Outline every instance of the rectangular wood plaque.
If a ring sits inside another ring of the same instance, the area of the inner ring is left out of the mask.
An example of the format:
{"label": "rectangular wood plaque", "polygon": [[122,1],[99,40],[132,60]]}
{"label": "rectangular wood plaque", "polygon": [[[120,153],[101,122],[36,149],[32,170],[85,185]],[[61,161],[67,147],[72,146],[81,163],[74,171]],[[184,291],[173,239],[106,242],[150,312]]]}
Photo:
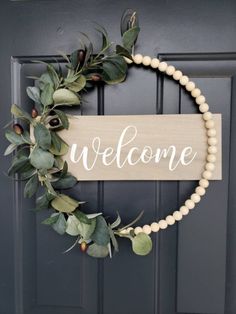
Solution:
{"label": "rectangular wood plaque", "polygon": [[[70,116],[70,130],[64,130],[60,132],[60,135],[69,146],[69,150],[67,154],[64,158],[68,162],[69,170],[79,181],[100,180],[196,180],[200,179],[205,163],[207,152],[207,139],[205,126],[201,114],[183,114],[181,115],[146,115],[102,116]],[[214,114],[215,127],[217,131],[217,141],[216,167],[211,180],[220,180],[222,177],[221,154],[221,114]]]}

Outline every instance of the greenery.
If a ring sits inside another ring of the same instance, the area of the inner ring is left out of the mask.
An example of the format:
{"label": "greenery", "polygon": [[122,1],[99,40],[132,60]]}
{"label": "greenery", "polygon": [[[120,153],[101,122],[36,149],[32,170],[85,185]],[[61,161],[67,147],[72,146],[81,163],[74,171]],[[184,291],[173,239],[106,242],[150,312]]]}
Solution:
{"label": "greenery", "polygon": [[[5,152],[5,156],[15,152],[8,172],[9,177],[17,174],[17,178],[26,181],[24,192],[24,197],[31,197],[35,195],[39,187],[43,188],[44,193],[36,198],[36,211],[47,209],[52,210],[52,214],[42,223],[51,226],[59,235],[67,234],[77,238],[72,247],[79,245],[82,251],[93,257],[99,258],[109,256],[118,251],[118,244],[117,237],[128,238],[131,242],[131,246],[134,252],[139,255],[146,255],[151,251],[152,245],[151,237],[143,233],[136,235],[131,227],[125,234],[124,229],[134,224],[137,220],[123,227],[120,216],[113,222],[107,221],[102,213],[86,214],[82,211],[82,202],[66,194],[66,190],[71,188],[77,184],[76,178],[68,172],[67,163],[63,161],[62,156],[68,151],[68,145],[62,140],[57,132],[60,130],[69,128],[69,120],[63,109],[69,106],[79,106],[82,102],[82,93],[86,92],[99,82],[110,84],[117,84],[123,82],[127,76],[128,68],[125,58],[132,59],[132,52],[139,33],[136,13],[128,11],[123,16],[121,22],[122,45],[115,45],[110,42],[106,30],[99,26],[98,30],[102,37],[102,46],[99,52],[94,53],[94,47],[85,34],[87,42],[69,56],[63,54],[66,64],[66,73],[64,74],[59,63],[55,66],[52,64],[39,61],[45,65],[46,70],[40,77],[34,78],[35,82],[34,86],[27,87],[26,91],[28,96],[35,104],[30,114],[15,104],[11,106],[11,112],[15,119],[11,128],[6,131],[6,138],[10,143]],[[29,132],[31,128],[32,137]]]}

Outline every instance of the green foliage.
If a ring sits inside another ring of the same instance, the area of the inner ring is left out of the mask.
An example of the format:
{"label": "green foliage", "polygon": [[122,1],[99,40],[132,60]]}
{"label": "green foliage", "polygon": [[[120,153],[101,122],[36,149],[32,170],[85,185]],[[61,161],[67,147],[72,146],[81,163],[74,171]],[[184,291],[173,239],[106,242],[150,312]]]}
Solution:
{"label": "green foliage", "polygon": [[36,142],[38,146],[45,150],[48,150],[51,146],[51,135],[49,130],[41,123],[37,123],[34,129],[34,135]]}
{"label": "green foliage", "polygon": [[74,211],[79,205],[79,202],[68,196],[64,194],[59,194],[52,200],[51,204],[54,209],[60,212],[70,213]]}
{"label": "green foliage", "polygon": [[29,114],[21,108],[15,104],[14,103],[11,107],[11,113],[15,116],[13,117],[18,118],[30,123],[34,122],[33,121],[33,120]]}
{"label": "green foliage", "polygon": [[102,246],[95,243],[90,245],[89,246],[87,252],[88,255],[92,257],[99,258],[103,258],[108,256],[109,252],[108,246]]}
{"label": "green foliage", "polygon": [[58,179],[57,181],[53,182],[52,181],[52,186],[56,189],[69,189],[76,185],[77,181],[77,179],[73,176],[67,173],[66,175]]}
{"label": "green foliage", "polygon": [[110,237],[107,224],[105,220],[102,216],[98,216],[96,219],[96,227],[93,234],[92,235],[91,239],[97,244],[103,246],[108,244],[110,240]]}
{"label": "green foliage", "polygon": [[24,189],[24,197],[26,198],[30,198],[37,192],[39,180],[38,182],[38,175],[36,174],[34,174],[27,182]]}
{"label": "green foliage", "polygon": [[53,167],[54,162],[54,158],[53,154],[38,147],[35,147],[31,153],[30,156],[30,161],[31,165],[37,169],[49,169]]}
{"label": "green foliage", "polygon": [[48,83],[46,85],[45,83],[43,90],[42,89],[40,100],[41,98],[41,103],[46,107],[52,104],[53,103],[53,99],[54,89],[52,85],[53,84]]}
{"label": "green foliage", "polygon": [[124,33],[122,37],[123,46],[129,51],[131,51],[131,49],[135,43],[137,39],[138,35],[140,31],[140,28],[136,26],[136,27],[131,28]]}
{"label": "green foliage", "polygon": [[26,91],[29,98],[33,100],[34,102],[39,104],[41,103],[40,94],[40,90],[39,88],[34,86],[29,86],[31,87],[27,87]]}
{"label": "green foliage", "polygon": [[144,256],[145,255],[149,254],[152,249],[152,242],[151,237],[144,233],[140,233],[138,234],[132,238],[131,237],[132,244],[132,248],[135,254]]}
{"label": "green foliage", "polygon": [[67,116],[63,111],[59,110],[56,110],[55,108],[54,112],[56,113],[60,120],[64,129],[68,129],[69,127],[69,121]]}

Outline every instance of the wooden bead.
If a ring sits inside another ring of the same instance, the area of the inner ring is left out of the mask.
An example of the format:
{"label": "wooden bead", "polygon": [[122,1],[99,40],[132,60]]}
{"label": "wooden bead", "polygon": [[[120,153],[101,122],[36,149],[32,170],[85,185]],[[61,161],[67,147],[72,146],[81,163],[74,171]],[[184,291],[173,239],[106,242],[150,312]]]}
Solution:
{"label": "wooden bead", "polygon": [[168,225],[166,221],[166,220],[163,219],[158,222],[160,230],[161,229],[166,229]]}
{"label": "wooden bead", "polygon": [[207,170],[206,170],[202,173],[202,177],[205,179],[209,180],[212,176],[212,172]]}
{"label": "wooden bead", "polygon": [[208,149],[208,153],[211,154],[216,154],[217,152],[217,147],[215,146],[209,146]]}
{"label": "wooden bead", "polygon": [[148,235],[151,233],[151,227],[148,225],[144,225],[143,228],[142,227],[144,233]]}
{"label": "wooden bead", "polygon": [[209,107],[207,103],[204,103],[200,105],[199,108],[200,112],[204,113],[208,111],[209,109]]}
{"label": "wooden bead", "polygon": [[191,200],[195,203],[199,203],[201,199],[200,195],[196,193],[193,193],[191,196]]}
{"label": "wooden bead", "polygon": [[201,179],[199,182],[199,186],[204,187],[202,188],[207,188],[209,185],[209,181],[205,179]]}
{"label": "wooden bead", "polygon": [[201,90],[198,88],[194,88],[191,93],[192,96],[196,98],[197,97],[201,95]]}
{"label": "wooden bead", "polygon": [[213,137],[209,137],[211,138],[208,138],[208,144],[211,145],[216,145],[217,143],[217,138]]}
{"label": "wooden bead", "polygon": [[204,96],[203,95],[199,95],[196,99],[197,100],[195,100],[198,105],[200,105],[206,102],[204,101],[206,100]]}
{"label": "wooden bead", "polygon": [[216,156],[213,154],[208,154],[207,157],[207,161],[211,163],[217,162],[216,161]]}
{"label": "wooden bead", "polygon": [[212,119],[212,113],[208,111],[209,112],[205,112],[203,115],[203,119],[206,121]]}
{"label": "wooden bead", "polygon": [[199,187],[196,187],[195,191],[198,195],[202,196],[205,195],[206,191],[205,188],[201,187],[202,186],[197,186]]}
{"label": "wooden bead", "polygon": [[155,58],[154,57],[151,61],[151,67],[155,69],[158,68],[160,62],[159,59]]}
{"label": "wooden bead", "polygon": [[189,81],[186,85],[185,87],[187,91],[191,92],[195,87],[195,83],[191,81]]}
{"label": "wooden bead", "polygon": [[143,60],[143,56],[141,54],[137,54],[135,55],[134,55],[133,59],[134,63],[139,64],[141,64]]}
{"label": "wooden bead", "polygon": [[183,216],[187,215],[189,212],[189,211],[188,207],[184,206],[181,206],[179,210]]}
{"label": "wooden bead", "polygon": [[168,225],[173,225],[175,222],[175,220],[173,216],[172,215],[168,215],[166,218],[166,221]]}
{"label": "wooden bead", "polygon": [[211,163],[206,163],[205,165],[205,169],[209,171],[214,171],[215,167],[215,164]]}
{"label": "wooden bead", "polygon": [[180,80],[180,79],[182,76],[183,75],[181,71],[177,70],[176,70],[173,75],[174,80]]}
{"label": "wooden bead", "polygon": [[158,69],[159,67],[159,71],[163,72],[167,69],[167,65],[168,66],[166,62],[160,62]]}
{"label": "wooden bead", "polygon": [[131,230],[132,231],[134,228],[133,227],[129,227],[128,229],[127,227],[127,231],[129,234]]}
{"label": "wooden bead", "polygon": [[144,231],[143,230],[141,227],[136,227],[134,230],[134,232],[136,235]]}
{"label": "wooden bead", "polygon": [[216,136],[216,129],[212,128],[207,131],[207,135],[210,137],[212,137]]}
{"label": "wooden bead", "polygon": [[183,215],[182,214],[180,211],[175,211],[173,214],[173,216],[176,221],[180,221],[181,220]]}
{"label": "wooden bead", "polygon": [[144,56],[142,62],[144,66],[149,66],[151,63],[152,59],[148,56]]}
{"label": "wooden bead", "polygon": [[211,119],[205,122],[206,129],[207,127],[209,129],[214,128],[215,124],[213,120]]}
{"label": "wooden bead", "polygon": [[170,76],[174,74],[175,70],[175,67],[171,65],[168,65],[167,69],[166,70],[166,74]]}
{"label": "wooden bead", "polygon": [[189,79],[188,76],[183,75],[180,79],[179,84],[180,82],[180,85],[184,86],[188,83]]}
{"label": "wooden bead", "polygon": [[130,59],[126,57],[124,57],[124,61],[125,60],[127,64],[129,64],[133,63],[133,60]]}
{"label": "wooden bead", "polygon": [[190,199],[187,199],[185,202],[185,206],[189,209],[193,209],[195,207],[195,203]]}
{"label": "wooden bead", "polygon": [[158,232],[160,228],[158,223],[156,222],[154,222],[151,224],[151,228],[152,232]]}

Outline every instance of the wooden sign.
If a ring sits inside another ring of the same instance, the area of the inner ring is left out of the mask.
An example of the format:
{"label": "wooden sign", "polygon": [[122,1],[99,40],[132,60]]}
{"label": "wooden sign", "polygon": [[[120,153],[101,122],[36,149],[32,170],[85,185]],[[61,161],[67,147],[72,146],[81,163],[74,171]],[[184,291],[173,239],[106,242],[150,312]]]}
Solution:
{"label": "wooden sign", "polygon": [[[69,130],[60,131],[60,135],[69,146],[69,150],[65,158],[69,166],[69,170],[79,181],[88,180],[199,180],[203,171],[207,153],[207,139],[205,126],[201,114],[186,115],[141,115],[119,116],[74,116],[70,117],[70,126]],[[215,125],[217,132],[218,147],[216,166],[212,179],[219,180],[222,178],[221,159],[221,114],[214,114]]]}

